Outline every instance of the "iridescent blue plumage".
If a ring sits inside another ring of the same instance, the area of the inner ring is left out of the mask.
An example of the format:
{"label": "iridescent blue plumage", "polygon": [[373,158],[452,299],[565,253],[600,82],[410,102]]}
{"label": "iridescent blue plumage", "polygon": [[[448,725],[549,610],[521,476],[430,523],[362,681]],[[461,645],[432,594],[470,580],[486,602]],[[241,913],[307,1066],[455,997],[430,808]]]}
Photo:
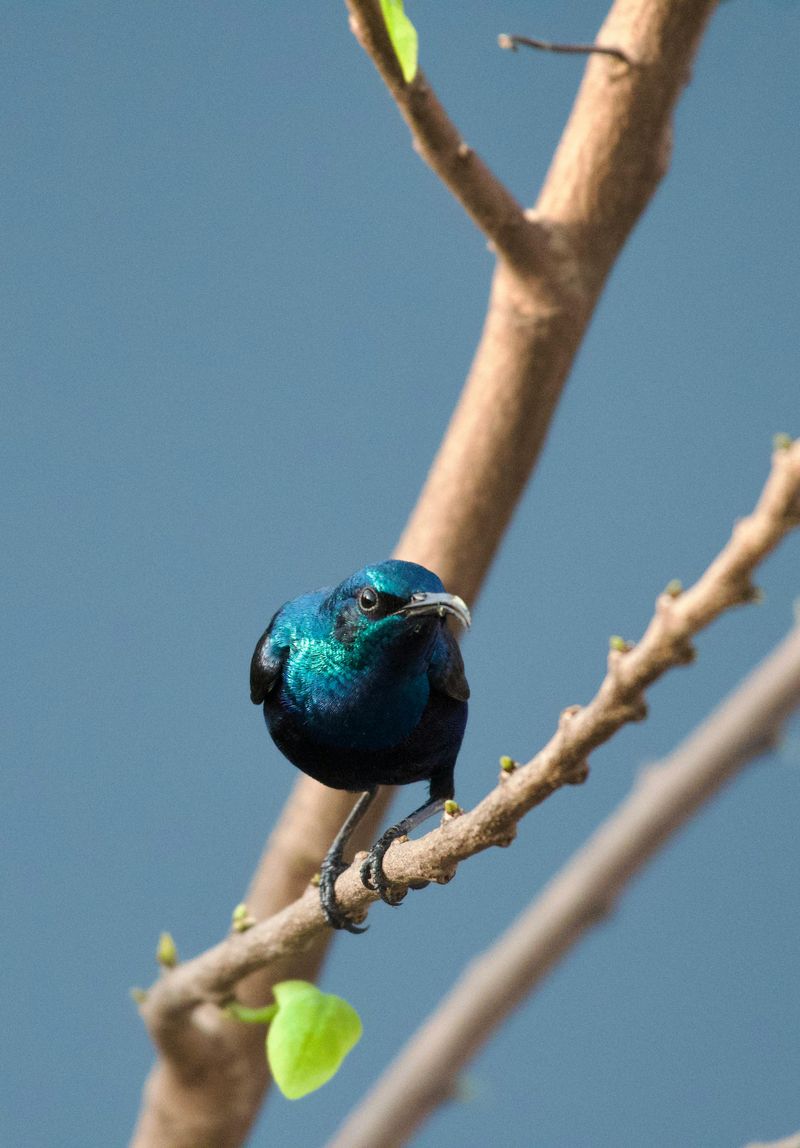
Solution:
{"label": "iridescent blue plumage", "polygon": [[342,854],[346,841],[380,785],[430,781],[430,798],[420,809],[383,835],[362,868],[362,879],[393,904],[382,868],[382,858],[392,840],[438,810],[453,793],[453,770],[465,729],[469,691],[458,646],[445,624],[448,614],[469,625],[469,612],[461,599],[446,593],[438,577],[420,565],[392,560],[363,568],[340,585],[298,597],[279,609],[257,646],[251,664],[251,696],[254,703],[263,703],[268,728],[279,749],[298,767],[327,786],[365,793],[323,862],[321,896],[326,919],[335,926],[360,931],[337,909],[333,885],[343,867]]}

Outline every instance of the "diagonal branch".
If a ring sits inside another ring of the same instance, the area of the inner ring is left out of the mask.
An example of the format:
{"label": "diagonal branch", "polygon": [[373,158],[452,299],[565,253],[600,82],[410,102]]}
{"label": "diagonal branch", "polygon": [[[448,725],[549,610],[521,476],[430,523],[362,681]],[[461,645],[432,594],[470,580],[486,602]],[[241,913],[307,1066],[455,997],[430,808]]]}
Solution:
{"label": "diagonal branch", "polygon": [[[496,788],[470,813],[446,819],[444,825],[421,839],[395,844],[386,855],[384,868],[390,880],[403,888],[423,880],[448,881],[461,861],[493,845],[509,845],[522,816],[562,786],[586,779],[588,754],[626,724],[645,717],[644,689],[670,668],[692,660],[691,637],[732,606],[755,600],[750,576],[758,564],[800,520],[800,442],[775,450],[770,474],[752,515],[737,523],[727,544],[693,587],[678,596],[660,595],[654,616],[638,646],[610,652],[608,671],[596,695],[587,706],[566,709],[552,739],[529,763],[504,776]],[[198,1003],[226,1001],[240,978],[303,948],[326,928],[315,889],[310,889],[299,901],[244,934],[233,936],[167,975],[153,987],[141,1011],[155,1039],[163,1039]],[[361,886],[356,863],[337,881],[337,900],[349,914],[362,913],[377,896]]]}
{"label": "diagonal branch", "polygon": [[[454,1097],[463,1069],[510,1014],[584,935],[607,916],[632,879],[664,844],[678,832],[695,813],[748,764],[775,744],[785,720],[800,704],[800,626],[771,653],[703,724],[663,762],[647,769],[634,790],[499,939],[469,965],[455,985],[341,1127],[328,1148],[399,1148],[438,1106]],[[800,1148],[800,1137],[792,1137],[771,1147]]]}

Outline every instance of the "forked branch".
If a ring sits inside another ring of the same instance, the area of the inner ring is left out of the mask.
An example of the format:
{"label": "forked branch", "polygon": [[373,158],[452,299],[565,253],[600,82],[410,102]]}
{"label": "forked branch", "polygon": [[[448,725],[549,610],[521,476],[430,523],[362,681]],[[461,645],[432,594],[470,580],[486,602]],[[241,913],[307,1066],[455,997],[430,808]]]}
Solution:
{"label": "forked branch", "polygon": [[548,245],[543,228],[526,218],[523,208],[506,187],[463,139],[420,70],[412,82],[406,83],[387,32],[379,4],[371,0],[347,0],[351,28],[356,38],[372,60],[411,130],[415,149],[439,177],[490,241],[498,254],[524,273],[530,273],[546,258]]}

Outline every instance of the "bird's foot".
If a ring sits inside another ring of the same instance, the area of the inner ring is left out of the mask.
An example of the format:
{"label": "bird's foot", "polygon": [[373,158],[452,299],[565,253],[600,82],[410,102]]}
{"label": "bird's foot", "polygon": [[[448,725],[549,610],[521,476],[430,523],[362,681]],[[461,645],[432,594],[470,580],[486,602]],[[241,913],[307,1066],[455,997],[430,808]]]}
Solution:
{"label": "bird's foot", "polygon": [[365,887],[376,892],[384,902],[394,907],[398,906],[406,896],[408,889],[390,885],[383,871],[383,859],[390,846],[401,834],[395,826],[386,831],[374,846],[361,866],[360,871],[361,880]]}
{"label": "bird's foot", "polygon": [[321,866],[319,887],[321,908],[326,921],[331,928],[345,930],[355,934],[367,932],[367,926],[361,926],[357,924],[341,909],[336,898],[335,888],[336,880],[348,867],[344,861],[325,858]]}

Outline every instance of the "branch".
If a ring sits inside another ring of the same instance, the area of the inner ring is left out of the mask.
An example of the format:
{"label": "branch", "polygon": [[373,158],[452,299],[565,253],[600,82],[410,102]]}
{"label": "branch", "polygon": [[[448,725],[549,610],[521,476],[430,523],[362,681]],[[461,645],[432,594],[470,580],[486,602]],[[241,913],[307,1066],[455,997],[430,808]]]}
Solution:
{"label": "branch", "polygon": [[[616,0],[600,37],[620,47],[637,65],[634,69],[603,58],[590,61],[570,120],[534,212],[520,213],[520,206],[463,142],[430,90],[402,93],[375,26],[376,3],[351,0],[350,11],[365,40],[382,56],[388,86],[418,137],[420,151],[488,236],[500,255],[483,333],[464,391],[422,493],[394,554],[435,569],[449,589],[474,602],[542,448],[561,393],[606,276],[666,167],[671,116],[715,0]],[[268,1079],[256,1030],[233,1025],[205,1009],[201,1016],[168,1022],[153,1010],[151,1031],[162,1054],[148,1082],[134,1142],[135,1148],[193,1148],[202,1143],[234,1148],[242,1142],[255,1116]],[[302,776],[267,846],[246,899],[255,918],[268,919],[301,896],[353,801]],[[331,935],[315,928],[301,939],[310,946],[299,954],[289,946],[283,957],[236,989],[243,1003],[262,1004],[275,980],[291,976],[314,979]],[[372,807],[356,842],[365,845],[374,836],[392,795],[385,790]]]}
{"label": "branch", "polygon": [[419,70],[411,83],[405,82],[378,3],[373,0],[346,0],[353,34],[373,62],[411,130],[414,148],[448,188],[493,245],[497,253],[522,272],[528,272],[547,259],[548,249],[547,237],[540,225],[528,219],[522,207],[510,192],[463,139],[434,93],[423,73]]}
{"label": "branch", "polygon": [[[526,765],[504,775],[496,788],[471,812],[446,819],[441,828],[418,840],[395,844],[386,855],[384,867],[389,879],[400,888],[425,880],[443,883],[451,879],[459,862],[491,846],[511,844],[520,817],[564,785],[583,781],[588,773],[587,755],[625,724],[645,717],[644,689],[670,668],[692,660],[691,637],[727,609],[755,599],[750,575],[756,566],[800,520],[800,442],[775,450],[770,474],[754,512],[735,526],[730,540],[694,586],[677,597],[659,596],[656,612],[639,645],[623,651],[611,650],[607,675],[594,699],[585,707],[571,707],[563,712],[558,729],[546,746]],[[205,1002],[223,1003],[230,998],[238,981],[253,971],[301,950],[326,929],[316,889],[311,888],[294,904],[244,934],[232,936],[200,956],[169,972],[152,989],[140,1009],[154,1037],[164,1044],[175,1027],[185,1026],[190,1010]],[[337,900],[348,915],[362,914],[378,896],[362,886],[357,862],[337,881]]]}
{"label": "branch", "polygon": [[[714,795],[754,758],[773,747],[790,712],[800,705],[800,630],[799,626],[669,758],[645,771],[635,789],[497,942],[470,964],[460,979],[338,1131],[328,1148],[398,1148],[441,1104],[455,1096],[460,1073],[495,1030],[589,929],[607,916],[626,887],[648,860]],[[800,1137],[791,1137],[772,1148],[800,1148]]]}

